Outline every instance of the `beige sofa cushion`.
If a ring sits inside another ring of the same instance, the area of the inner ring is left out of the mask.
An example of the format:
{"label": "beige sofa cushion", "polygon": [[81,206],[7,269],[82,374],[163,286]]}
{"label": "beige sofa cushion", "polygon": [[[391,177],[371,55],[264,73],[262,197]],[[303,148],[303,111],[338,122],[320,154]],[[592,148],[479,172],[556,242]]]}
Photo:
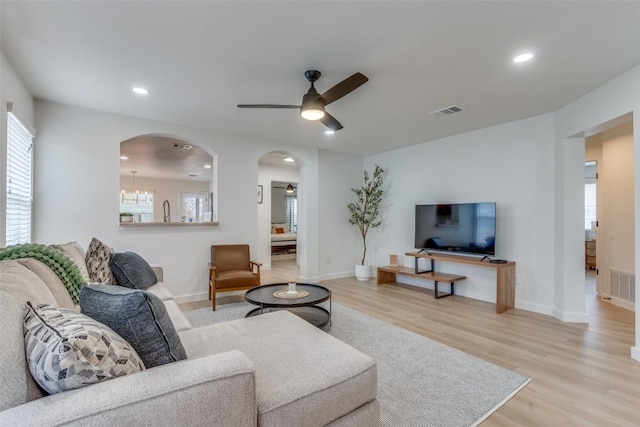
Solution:
{"label": "beige sofa cushion", "polygon": [[0,411],[9,408],[43,397],[42,393],[30,374],[25,355],[25,349],[23,331],[23,324],[24,308],[27,301],[56,305],[56,300],[45,284],[37,275],[15,260],[0,261],[0,340],[2,347],[0,354]]}
{"label": "beige sofa cushion", "polygon": [[50,246],[61,251],[71,258],[77,265],[80,270],[82,276],[85,284],[90,281],[85,259],[85,252],[81,246],[76,242],[71,242],[63,244],[55,244]]}
{"label": "beige sofa cushion", "polygon": [[169,292],[164,283],[158,282],[146,288],[146,291],[152,293],[157,296],[160,300],[165,301],[173,299],[173,295]]}
{"label": "beige sofa cushion", "polygon": [[59,307],[71,309],[78,311],[69,294],[66,287],[56,274],[45,263],[33,258],[24,258],[16,260],[16,261],[27,268],[38,276],[45,284],[51,292],[57,303],[56,305]]}
{"label": "beige sofa cushion", "polygon": [[375,399],[377,392],[377,370],[376,361],[287,311],[279,311],[258,316],[191,329],[180,333],[181,340],[189,358],[198,357],[237,349],[245,353],[256,366],[256,390],[259,425],[264,427],[291,425],[326,425]]}
{"label": "beige sofa cushion", "polygon": [[175,301],[173,299],[162,301],[165,307],[168,315],[172,322],[175,328],[178,333],[188,330],[192,328],[192,326],[190,322],[184,315]]}

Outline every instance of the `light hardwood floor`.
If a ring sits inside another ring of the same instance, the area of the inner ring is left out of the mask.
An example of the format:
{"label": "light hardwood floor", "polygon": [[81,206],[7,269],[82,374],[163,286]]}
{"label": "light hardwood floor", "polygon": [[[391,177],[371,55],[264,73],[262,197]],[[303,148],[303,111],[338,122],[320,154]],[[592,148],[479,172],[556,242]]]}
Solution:
{"label": "light hardwood floor", "polygon": [[[501,315],[495,313],[493,304],[457,296],[435,300],[432,291],[400,284],[376,285],[375,279],[362,283],[352,277],[320,282],[332,291],[333,301],[397,325],[531,378],[531,382],[481,425],[490,426],[640,426],[640,363],[630,358],[630,349],[634,344],[634,313],[598,300],[594,292],[587,292],[586,308],[590,324],[567,324],[550,317],[515,308]],[[263,283],[285,282],[296,270],[295,262],[277,261],[272,270],[264,272]],[[205,301],[181,306],[185,310],[206,306],[210,308],[210,302]],[[241,296],[219,297],[219,304],[243,300]],[[593,288],[587,280],[587,290]]]}

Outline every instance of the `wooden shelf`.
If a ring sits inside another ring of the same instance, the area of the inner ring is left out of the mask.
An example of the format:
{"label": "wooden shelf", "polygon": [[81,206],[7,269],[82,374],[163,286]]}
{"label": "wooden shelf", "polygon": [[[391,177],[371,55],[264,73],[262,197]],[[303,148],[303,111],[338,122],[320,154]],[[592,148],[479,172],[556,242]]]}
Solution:
{"label": "wooden shelf", "polygon": [[511,261],[504,263],[492,263],[488,261],[482,261],[478,258],[474,257],[443,254],[437,253],[429,253],[407,252],[405,256],[432,259],[438,261],[452,262],[483,266],[486,267],[503,268],[507,266],[515,266],[515,262]]}
{"label": "wooden shelf", "polygon": [[[496,313],[500,314],[515,307],[515,262],[511,261],[504,263],[495,263],[480,261],[480,259],[466,256],[459,256],[443,254],[408,252],[404,255],[416,258],[423,258],[432,260],[432,264],[436,261],[459,263],[478,266],[496,268]],[[432,271],[421,273],[416,273],[416,268],[384,266],[386,267],[378,267],[377,284],[390,283],[396,283],[396,274],[411,276],[429,280],[433,280],[436,285],[436,297],[438,297],[437,288],[437,282],[442,282],[451,283],[451,289],[453,294],[453,283],[466,278],[465,276],[454,275],[440,272],[435,270],[435,266]]]}
{"label": "wooden shelf", "polygon": [[387,283],[386,281],[380,282],[380,272],[391,274],[398,274],[412,276],[435,281],[450,283],[466,279],[465,276],[456,275],[438,272],[415,273],[414,268],[402,267],[396,267],[386,266],[384,267],[378,267],[378,284]]}

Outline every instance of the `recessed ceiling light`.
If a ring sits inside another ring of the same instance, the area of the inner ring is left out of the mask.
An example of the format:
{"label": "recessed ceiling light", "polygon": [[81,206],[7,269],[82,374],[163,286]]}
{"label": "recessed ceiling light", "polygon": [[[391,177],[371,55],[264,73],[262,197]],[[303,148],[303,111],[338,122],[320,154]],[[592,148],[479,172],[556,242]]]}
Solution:
{"label": "recessed ceiling light", "polygon": [[325,134],[327,135],[331,135],[335,134],[335,131],[333,130],[325,130]]}
{"label": "recessed ceiling light", "polygon": [[150,93],[151,92],[147,89],[142,87],[133,87],[132,90],[134,93],[142,95],[146,95]]}
{"label": "recessed ceiling light", "polygon": [[295,161],[292,157],[288,156],[287,156],[282,159],[286,162],[295,162]]}
{"label": "recessed ceiling light", "polygon": [[123,160],[128,160],[128,157],[123,155],[124,156],[120,156],[120,159]]}
{"label": "recessed ceiling light", "polygon": [[205,163],[204,168],[209,169],[212,167],[210,164],[206,164]]}
{"label": "recessed ceiling light", "polygon": [[531,60],[534,56],[534,54],[529,52],[528,53],[524,53],[514,57],[513,61],[517,63],[520,63],[525,62]]}

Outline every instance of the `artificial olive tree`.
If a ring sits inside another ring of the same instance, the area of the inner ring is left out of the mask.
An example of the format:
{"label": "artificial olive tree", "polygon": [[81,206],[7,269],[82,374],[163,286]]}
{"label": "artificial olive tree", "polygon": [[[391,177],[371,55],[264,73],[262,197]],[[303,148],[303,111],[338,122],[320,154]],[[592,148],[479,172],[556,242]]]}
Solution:
{"label": "artificial olive tree", "polygon": [[366,253],[367,249],[366,238],[369,230],[380,226],[383,222],[378,218],[384,192],[382,188],[383,182],[382,174],[385,171],[376,163],[372,178],[365,168],[363,174],[363,185],[359,188],[350,188],[356,194],[356,201],[348,204],[350,215],[349,220],[350,224],[357,226],[361,235],[363,243],[363,249],[361,265],[365,264]]}

